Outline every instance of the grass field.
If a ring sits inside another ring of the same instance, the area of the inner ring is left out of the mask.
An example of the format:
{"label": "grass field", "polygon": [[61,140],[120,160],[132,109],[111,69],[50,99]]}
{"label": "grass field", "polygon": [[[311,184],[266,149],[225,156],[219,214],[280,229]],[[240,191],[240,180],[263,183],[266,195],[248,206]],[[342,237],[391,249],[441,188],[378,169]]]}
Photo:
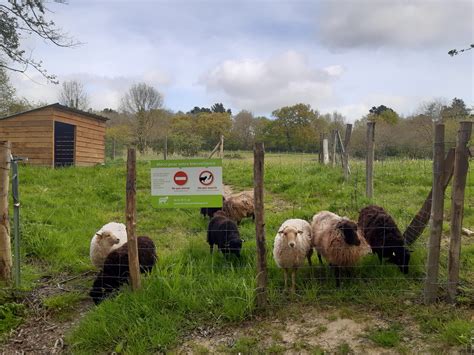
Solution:
{"label": "grass field", "polygon": [[[365,172],[363,162],[353,162],[350,182],[344,183],[341,168],[319,166],[312,154],[267,154],[265,165],[265,217],[268,253],[270,313],[281,312],[281,307],[290,304],[294,307],[313,307],[324,310],[331,309],[336,317],[345,310],[347,317],[373,313],[387,322],[387,327],[367,329],[366,338],[376,346],[392,348],[400,352],[411,351],[402,340],[402,329],[409,325],[419,330],[427,350],[443,351],[466,347],[474,330],[474,240],[463,237],[460,292],[457,308],[441,303],[431,306],[421,305],[425,269],[427,232],[414,244],[409,275],[402,275],[393,265],[379,265],[376,257],[372,255],[365,257],[352,277],[343,281],[341,289],[335,289],[335,283],[326,266],[321,266],[313,258],[314,267],[300,270],[297,277],[297,295],[290,299],[282,293],[283,275],[275,266],[271,252],[274,236],[280,224],[287,218],[309,218],[319,210],[328,210],[357,219],[359,209],[371,202],[382,205],[390,212],[403,230],[422,204],[431,187],[431,162],[426,160],[386,160],[375,163],[375,197],[372,202],[365,198]],[[150,163],[143,159],[138,163],[137,200],[137,235],[150,235],[157,245],[159,261],[153,273],[143,280],[143,289],[135,293],[125,290],[116,297],[93,308],[67,338],[72,353],[143,353],[175,350],[184,337],[202,324],[223,327],[254,319],[257,314],[254,308],[255,266],[255,227],[251,220],[245,220],[239,228],[245,241],[241,260],[227,259],[217,253],[210,255],[205,236],[207,221],[201,217],[198,210],[155,210],[150,205]],[[31,289],[35,280],[44,275],[76,275],[92,270],[89,258],[89,243],[94,232],[108,221],[124,221],[125,197],[125,165],[123,161],[90,168],[45,169],[21,166],[22,232],[23,283],[25,290]],[[239,153],[224,160],[224,182],[235,190],[252,189],[253,166],[251,153]],[[18,325],[29,312],[19,300],[15,301],[4,291],[4,305],[0,307],[0,333]],[[73,295],[46,301],[44,306],[65,308],[87,295],[90,279],[84,279]],[[474,229],[474,176],[471,169],[468,178],[463,226]],[[445,282],[446,274],[449,221],[447,216],[444,226],[440,280]],[[445,210],[449,217],[450,191],[448,187]],[[253,351],[273,352],[268,348],[253,347]],[[221,352],[235,352],[235,344]],[[276,353],[286,350],[274,344]],[[248,346],[244,338],[237,346]]]}

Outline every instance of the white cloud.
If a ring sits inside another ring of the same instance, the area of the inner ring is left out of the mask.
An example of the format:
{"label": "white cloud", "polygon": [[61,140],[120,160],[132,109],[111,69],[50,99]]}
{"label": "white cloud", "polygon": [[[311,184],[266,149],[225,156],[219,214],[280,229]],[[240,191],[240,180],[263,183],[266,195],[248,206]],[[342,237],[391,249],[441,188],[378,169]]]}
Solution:
{"label": "white cloud", "polygon": [[316,107],[321,103],[330,101],[332,97],[331,79],[342,74],[342,67],[336,65],[320,69],[312,67],[305,56],[294,51],[288,51],[280,55],[271,58],[267,60],[255,59],[226,60],[201,77],[200,83],[204,85],[209,91],[226,96],[233,106],[252,110],[259,113],[265,113],[286,105],[290,105],[301,102],[310,104]]}
{"label": "white cloud", "polygon": [[319,33],[323,43],[332,48],[381,47],[414,48],[447,46],[446,51],[453,46],[472,43],[473,35],[472,27],[473,15],[473,2],[466,0],[445,1],[441,0],[414,0],[410,1],[400,0],[353,0],[351,1],[333,1],[324,3],[318,22]]}

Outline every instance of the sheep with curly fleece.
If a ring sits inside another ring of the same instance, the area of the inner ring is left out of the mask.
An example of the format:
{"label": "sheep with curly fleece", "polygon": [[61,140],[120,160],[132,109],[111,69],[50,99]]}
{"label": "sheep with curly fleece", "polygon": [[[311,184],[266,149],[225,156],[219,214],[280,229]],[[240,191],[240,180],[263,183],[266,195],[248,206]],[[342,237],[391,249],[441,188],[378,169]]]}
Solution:
{"label": "sheep with curly fleece", "polygon": [[410,252],[406,245],[403,237],[394,220],[382,207],[374,205],[370,205],[363,208],[359,214],[358,225],[368,243],[370,244],[373,252],[377,254],[381,263],[383,258],[387,258],[389,262],[397,265],[404,274],[408,274],[408,266],[410,259]]}
{"label": "sheep with curly fleece", "polygon": [[225,197],[222,209],[227,216],[234,221],[239,224],[243,218],[250,217],[255,218],[255,214],[254,199],[253,191],[244,191]]}
{"label": "sheep with curly fleece", "polygon": [[296,273],[297,269],[303,266],[306,257],[310,266],[311,266],[311,257],[312,253],[311,238],[311,227],[307,221],[300,219],[288,219],[280,227],[274,241],[273,256],[278,267],[282,268],[284,273],[285,291],[287,290],[287,286],[288,270],[291,270],[292,283],[291,292],[295,293]]}
{"label": "sheep with curly fleece", "polygon": [[[119,248],[111,252],[105,259],[102,269],[98,274],[93,284],[90,295],[95,304],[99,304],[113,292],[119,289],[124,283],[128,283],[129,277],[129,269],[128,244],[126,243]],[[150,272],[155,264],[157,259],[156,249],[153,241],[148,236],[141,236],[137,238],[139,266],[141,273]]]}
{"label": "sheep with curly fleece", "polygon": [[329,211],[323,211],[313,216],[311,225],[312,233],[312,244],[317,251],[319,260],[322,264],[321,256],[327,260],[331,267],[334,267],[336,279],[336,286],[340,287],[340,267],[354,267],[362,257],[370,252],[369,246],[363,237],[359,234],[356,223],[345,217],[341,217]]}
{"label": "sheep with curly fleece", "polygon": [[105,259],[111,251],[117,249],[127,242],[127,236],[126,227],[123,223],[111,222],[106,224],[92,237],[90,247],[90,258],[93,265],[98,268],[102,268]]}

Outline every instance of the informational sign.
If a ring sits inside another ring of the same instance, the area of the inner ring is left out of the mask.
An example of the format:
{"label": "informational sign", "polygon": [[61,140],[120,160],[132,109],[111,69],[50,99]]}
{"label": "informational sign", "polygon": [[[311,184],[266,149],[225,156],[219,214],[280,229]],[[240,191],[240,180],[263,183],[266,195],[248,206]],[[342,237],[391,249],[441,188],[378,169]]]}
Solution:
{"label": "informational sign", "polygon": [[222,197],[223,193],[222,176],[222,160],[218,159],[191,159],[189,160],[162,160],[152,161],[151,176],[151,185],[152,205],[157,208],[189,208],[212,207],[222,207]]}

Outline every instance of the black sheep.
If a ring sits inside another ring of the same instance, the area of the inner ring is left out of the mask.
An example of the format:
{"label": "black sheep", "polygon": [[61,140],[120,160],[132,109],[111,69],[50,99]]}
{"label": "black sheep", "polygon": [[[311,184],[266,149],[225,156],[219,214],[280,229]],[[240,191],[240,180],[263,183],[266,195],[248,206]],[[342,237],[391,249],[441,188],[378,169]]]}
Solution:
{"label": "black sheep", "polygon": [[[90,291],[90,295],[96,305],[98,304],[125,283],[128,283],[129,275],[128,244],[126,243],[119,248],[109,253],[104,262],[104,266],[97,276]],[[153,241],[149,237],[143,236],[137,237],[139,265],[141,273],[150,272],[155,264],[157,259],[156,249]]]}
{"label": "black sheep", "polygon": [[216,244],[219,250],[225,255],[234,254],[239,258],[243,241],[240,236],[236,223],[224,215],[223,212],[217,212],[215,216],[211,220],[208,227],[207,236],[207,240],[210,246],[211,255]]}
{"label": "black sheep", "polygon": [[404,274],[408,274],[408,268],[410,257],[410,251],[406,248],[404,239],[394,220],[382,207],[374,205],[369,205],[361,210],[359,214],[358,225],[368,243],[371,247],[373,252],[377,254],[381,263],[383,258],[387,258],[389,262],[397,265]]}
{"label": "black sheep", "polygon": [[[215,213],[218,211],[222,210],[223,207],[211,207],[209,208],[202,208],[201,207],[200,212],[203,217],[206,217],[213,218]],[[224,206],[225,199],[223,196],[223,204]]]}

